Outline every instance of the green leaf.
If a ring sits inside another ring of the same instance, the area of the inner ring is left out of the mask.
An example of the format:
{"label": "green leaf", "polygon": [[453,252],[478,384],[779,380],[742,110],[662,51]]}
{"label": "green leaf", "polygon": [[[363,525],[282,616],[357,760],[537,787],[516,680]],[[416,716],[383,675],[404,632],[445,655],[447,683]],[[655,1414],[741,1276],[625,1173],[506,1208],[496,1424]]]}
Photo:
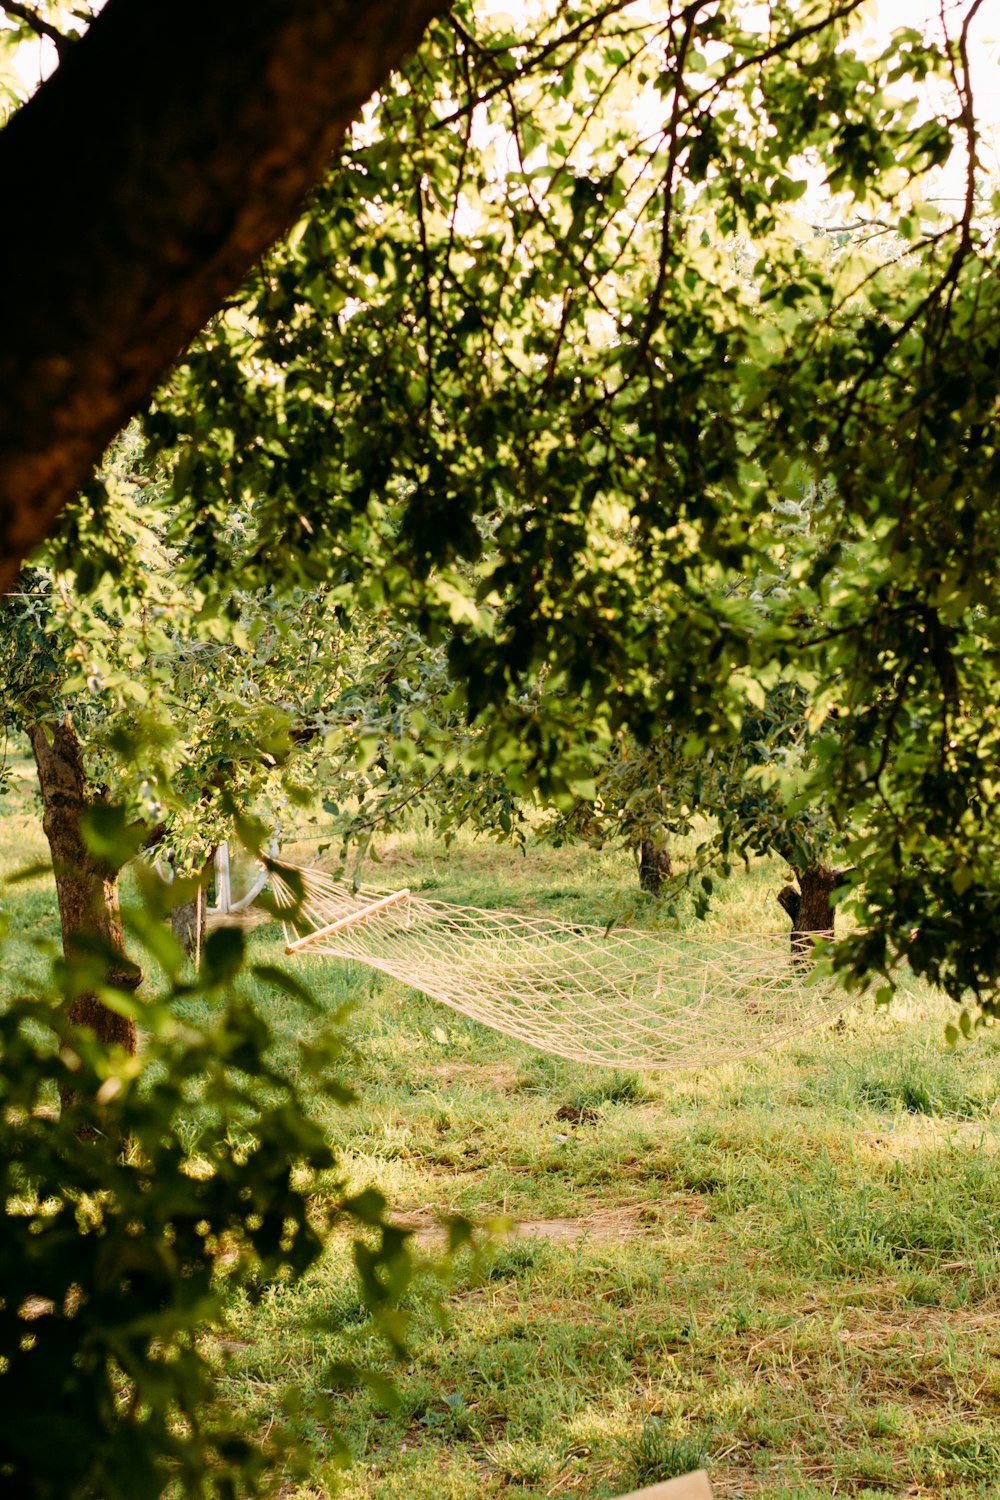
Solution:
{"label": "green leaf", "polygon": [[249,972],[257,979],[278,989],[288,996],[314,1011],[321,1009],[318,1001],[308,987],[293,975],[275,965],[253,965]]}
{"label": "green leaf", "polygon": [[344,1200],[343,1205],[344,1211],[366,1224],[374,1226],[382,1225],[387,1202],[383,1195],[373,1188],[367,1188],[360,1193]]}
{"label": "green leaf", "polygon": [[203,946],[200,979],[205,986],[211,988],[230,983],[236,978],[243,966],[245,950],[244,933],[238,926],[220,926],[210,932]]}
{"label": "green leaf", "polygon": [[40,861],[24,867],[5,877],[4,884],[8,886],[14,886],[43,877],[49,877],[52,873],[52,866],[50,861]]}

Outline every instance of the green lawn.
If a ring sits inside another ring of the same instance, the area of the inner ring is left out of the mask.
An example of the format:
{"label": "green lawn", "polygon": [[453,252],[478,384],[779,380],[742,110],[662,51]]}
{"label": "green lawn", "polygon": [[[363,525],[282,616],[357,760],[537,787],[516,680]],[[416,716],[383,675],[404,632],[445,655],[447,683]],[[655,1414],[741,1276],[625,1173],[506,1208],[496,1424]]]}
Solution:
{"label": "green lawn", "polygon": [[[943,1044],[947,1005],[916,993],[886,1015],[863,1006],[776,1054],[676,1076],[611,1074],[563,1063],[498,1036],[364,968],[306,956],[292,961],[329,1010],[353,1001],[351,1074],[362,1100],[347,1112],[319,1099],[353,1182],[380,1185],[429,1257],[437,1253],[439,1216],[454,1212],[517,1224],[474,1265],[463,1251],[439,1316],[425,1293],[413,1297],[409,1361],[394,1371],[402,1403],[388,1415],[365,1390],[325,1400],[331,1360],[346,1358],[393,1370],[355,1291],[348,1239],[336,1243],[306,1281],[233,1306],[220,1348],[226,1361],[225,1396],[248,1414],[262,1436],[285,1414],[320,1457],[320,1479],[310,1488],[288,1481],[285,1500],[335,1492],[332,1432],[339,1429],[355,1460],[341,1481],[345,1496],[443,1500],[489,1496],[610,1496],[705,1463],[719,1497],[988,1496],[1000,1493],[1000,1180],[997,1175],[997,1041],[983,1033],[952,1055]],[[656,913],[632,893],[636,875],[625,855],[537,848],[522,856],[467,842],[445,853],[415,835],[393,841],[372,878],[454,899],[584,919],[617,914],[639,924]],[[783,925],[773,898],[783,869],[762,864],[730,888],[717,925],[739,930]],[[56,935],[51,883],[43,877],[10,888],[1,901],[24,936]],[[28,796],[2,822],[1,874],[43,853]],[[260,1004],[286,1057],[313,1023],[304,1011],[261,990]],[[248,936],[256,956],[283,962],[277,930],[263,923]],[[4,976],[8,985],[29,982],[38,962],[23,946]]]}

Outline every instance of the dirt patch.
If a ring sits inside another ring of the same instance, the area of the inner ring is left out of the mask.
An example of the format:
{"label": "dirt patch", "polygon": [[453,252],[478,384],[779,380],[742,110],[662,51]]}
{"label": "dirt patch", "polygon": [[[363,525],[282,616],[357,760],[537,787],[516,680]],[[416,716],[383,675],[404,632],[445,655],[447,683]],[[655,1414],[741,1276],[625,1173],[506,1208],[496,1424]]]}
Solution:
{"label": "dirt patch", "polygon": [[[612,1210],[598,1211],[580,1218],[559,1217],[546,1219],[514,1221],[508,1235],[510,1239],[544,1238],[555,1244],[587,1243],[598,1246],[623,1244],[632,1236],[648,1231],[649,1225],[643,1221],[641,1208],[631,1206]],[[412,1231],[417,1244],[425,1248],[441,1248],[447,1229],[439,1220],[426,1212],[395,1214],[393,1222]]]}
{"label": "dirt patch", "polygon": [[960,1143],[973,1145],[979,1150],[990,1152],[1000,1150],[1000,1131],[995,1117],[969,1121],[963,1121],[933,1116],[915,1116],[897,1120],[880,1130],[855,1132],[858,1142],[883,1151],[890,1155],[901,1156],[930,1147]]}
{"label": "dirt patch", "polygon": [[458,1061],[450,1061],[437,1064],[421,1066],[420,1073],[431,1076],[445,1085],[455,1082],[486,1085],[498,1092],[514,1092],[519,1088],[520,1073],[514,1066],[501,1063],[484,1064]]}
{"label": "dirt patch", "polygon": [[555,1113],[554,1118],[558,1121],[563,1121],[575,1124],[586,1124],[596,1122],[600,1117],[599,1111],[592,1106],[567,1104],[560,1107]]}
{"label": "dirt patch", "polygon": [[584,1241],[596,1245],[621,1244],[634,1235],[643,1232],[646,1226],[641,1223],[638,1209],[628,1208],[607,1211],[579,1219],[557,1218],[518,1222],[514,1229],[518,1238],[537,1237],[545,1238],[555,1243],[576,1243]]}

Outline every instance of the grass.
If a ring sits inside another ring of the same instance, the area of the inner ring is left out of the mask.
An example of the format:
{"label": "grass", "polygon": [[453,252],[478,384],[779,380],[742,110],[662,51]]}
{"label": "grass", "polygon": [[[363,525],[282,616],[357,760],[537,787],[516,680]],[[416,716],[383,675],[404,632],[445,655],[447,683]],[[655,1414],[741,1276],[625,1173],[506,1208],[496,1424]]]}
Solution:
{"label": "grass", "polygon": [[[518,1222],[517,1232],[456,1265],[441,1322],[425,1296],[413,1296],[410,1362],[393,1369],[357,1295],[348,1241],[337,1241],[306,1280],[233,1305],[218,1347],[225,1360],[224,1393],[264,1434],[282,1412],[318,1456],[318,1477],[310,1487],[289,1480],[285,1500],[342,1494],[349,1500],[470,1500],[474,1497],[577,1496],[600,1500],[705,1463],[718,1496],[802,1500],[832,1496],[986,1498],[1000,1493],[1000,1196],[996,1039],[987,1032],[950,1054],[942,1041],[948,1006],[915,992],[887,1014],[863,1007],[774,1054],[674,1076],[602,1073],[552,1059],[487,1031],[363,967],[304,957],[296,965],[329,1010],[352,1000],[353,1077],[362,1101],[347,1113],[317,1099],[353,1182],[379,1184],[428,1255],[441,1243],[434,1224],[448,1212]],[[386,845],[375,879],[479,904],[640,923],[658,914],[633,892],[634,870],[622,854],[539,848],[522,857],[470,842],[443,854],[415,834]],[[782,868],[761,864],[730,888],[714,922],[735,931],[782,924],[773,900]],[[57,938],[51,882],[42,877],[11,888],[1,899],[24,935]],[[331,1362],[348,1358],[395,1375],[401,1404],[387,1413],[365,1388],[329,1396]],[[24,864],[44,851],[29,802],[4,818],[0,870]],[[287,1059],[311,1023],[289,1003],[261,990],[259,1002]],[[248,938],[257,957],[281,961],[275,930],[262,924]],[[39,962],[22,944],[4,982],[29,984]],[[343,1474],[335,1463],[334,1433],[344,1437],[355,1462]]]}

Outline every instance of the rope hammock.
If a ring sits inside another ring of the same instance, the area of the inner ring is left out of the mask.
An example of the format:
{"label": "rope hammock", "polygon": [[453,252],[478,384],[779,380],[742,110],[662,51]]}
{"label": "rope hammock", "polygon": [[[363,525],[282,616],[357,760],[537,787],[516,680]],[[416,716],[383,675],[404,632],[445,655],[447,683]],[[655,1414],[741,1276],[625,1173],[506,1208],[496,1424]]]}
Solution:
{"label": "rope hammock", "polygon": [[366,964],[521,1042],[575,1062],[618,1068],[678,1069],[716,1063],[761,1051],[841,1013],[853,999],[791,952],[787,933],[751,936],[659,934],[569,924],[554,919],[454,905],[417,896],[408,890],[348,889],[324,873],[269,861],[272,885],[289,954],[320,953]]}

